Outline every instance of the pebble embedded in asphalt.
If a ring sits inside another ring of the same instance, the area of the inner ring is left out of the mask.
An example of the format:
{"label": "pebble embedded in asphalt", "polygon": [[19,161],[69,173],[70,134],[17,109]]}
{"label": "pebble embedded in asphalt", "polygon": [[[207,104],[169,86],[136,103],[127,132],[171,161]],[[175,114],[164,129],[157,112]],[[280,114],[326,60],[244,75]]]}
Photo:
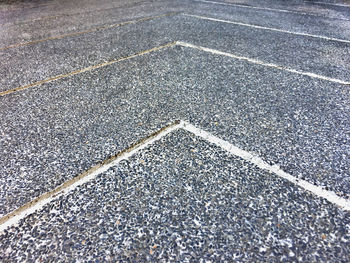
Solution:
{"label": "pebble embedded in asphalt", "polygon": [[270,261],[277,262],[285,261],[316,262],[347,262],[350,245],[350,214],[274,175],[261,170],[186,131],[176,130],[134,155],[129,159],[121,162],[96,178],[45,206],[43,209],[27,217],[0,237],[1,261],[46,261],[143,262],[147,261],[174,262],[220,262],[236,260],[242,262]]}
{"label": "pebble embedded in asphalt", "polygon": [[186,120],[245,150],[255,153],[267,162],[277,164],[286,172],[320,186],[324,186],[344,197],[348,197],[350,192],[349,175],[350,163],[347,155],[350,119],[349,90],[340,85],[254,64],[179,46],[161,50],[95,70],[1,97],[0,110],[1,122],[0,127],[2,150],[0,161],[1,174],[0,181],[0,214],[7,213],[111,156],[126,148],[136,141],[148,136],[176,119]]}

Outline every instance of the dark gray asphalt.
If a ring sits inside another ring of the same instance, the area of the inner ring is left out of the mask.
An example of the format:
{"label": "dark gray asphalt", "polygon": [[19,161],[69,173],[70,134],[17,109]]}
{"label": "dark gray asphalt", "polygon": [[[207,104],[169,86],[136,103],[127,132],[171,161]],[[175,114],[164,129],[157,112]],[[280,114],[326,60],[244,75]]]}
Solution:
{"label": "dark gray asphalt", "polygon": [[[325,8],[321,8],[314,5],[301,4],[301,1],[288,1],[288,8],[286,8],[286,4],[284,0],[282,5],[277,5],[282,1],[249,1],[250,5],[246,3],[246,7],[253,6],[267,8],[274,8],[278,9],[296,11],[301,13],[283,13],[270,10],[247,8],[243,6],[231,5],[217,5],[209,3],[195,2],[191,11],[191,13],[201,14],[227,20],[275,28],[296,32],[300,32],[344,39],[350,39],[350,33],[348,29],[350,24],[349,15],[349,8],[341,8],[341,11],[333,11],[334,6],[328,6]],[[312,13],[320,15],[321,16],[312,16],[303,14],[304,10],[310,15],[310,9],[312,9],[319,12]],[[324,14],[323,9],[325,9],[332,14]],[[201,4],[201,8],[197,8],[199,3]],[[232,1],[235,3],[239,3],[239,1]],[[339,19],[335,19],[331,17],[341,18]]]}
{"label": "dark gray asphalt", "polygon": [[[61,4],[60,7],[64,10],[56,10],[52,14],[47,10],[41,10],[47,14],[45,17],[42,13],[27,18],[27,21],[23,15],[23,10],[21,15],[9,13],[2,13],[0,37],[0,48],[12,45],[79,31],[82,31],[106,25],[158,14],[162,12],[189,12],[193,14],[205,15],[237,22],[241,22],[251,24],[288,30],[344,39],[350,39],[350,33],[348,29],[350,22],[326,17],[310,17],[302,14],[288,13],[283,14],[283,20],[281,20],[281,13],[268,10],[258,10],[236,6],[225,6],[205,3],[186,1],[140,1],[103,5],[100,0],[98,8],[81,11],[81,8],[71,8],[66,10],[69,6],[63,9],[68,3]],[[253,5],[261,6],[264,2],[259,1]],[[8,14],[8,21],[3,17]],[[270,6],[277,1],[267,4]],[[32,11],[26,13],[33,15]],[[331,8],[327,6],[327,11]],[[335,16],[339,17],[339,12]],[[275,8],[282,8],[278,6]]]}
{"label": "dark gray asphalt", "polygon": [[237,55],[257,59],[269,63],[273,63],[295,69],[314,73],[350,82],[350,43],[342,43],[320,39],[258,29],[198,19],[181,15],[174,15],[148,21],[56,40],[42,42],[35,45],[29,45],[17,48],[13,48],[1,51],[4,61],[0,74],[1,91],[15,88],[57,75],[66,73],[92,65],[129,55],[170,42],[179,40],[219,50],[233,53]]}
{"label": "dark gray asphalt", "polygon": [[302,262],[321,261],[346,262],[349,254],[349,234],[350,214],[343,212],[321,199],[317,198],[275,176],[257,169],[251,164],[229,155],[219,148],[199,139],[187,132],[178,130],[100,175],[94,180],[78,188],[71,193],[47,205],[40,211],[26,218],[18,227],[9,229],[0,239],[0,249],[4,252],[0,257],[1,261],[16,260],[23,262],[36,260],[61,262],[76,261],[113,262],[170,262],[209,262],[258,262],[262,261],[277,262]]}
{"label": "dark gray asphalt", "polygon": [[[36,86],[0,97],[0,217],[8,213],[81,173],[177,119],[185,120],[241,148],[259,156],[268,163],[277,164],[289,174],[330,190],[344,198],[350,199],[350,86],[293,73],[187,47],[176,45],[97,69]],[[186,13],[302,33],[321,35],[350,41],[350,7],[316,4],[298,1],[227,1],[235,5],[221,5],[196,1],[88,1],[79,4],[66,1],[10,1],[0,5],[0,93],[41,80],[133,54],[175,41],[182,41],[254,59],[350,82],[350,43],[298,35],[188,17]],[[182,149],[179,158],[190,168],[198,158],[207,161],[213,169],[209,174],[215,178],[230,171],[248,176],[254,173],[256,177],[249,186],[243,183],[239,196],[255,196],[256,189],[268,188],[272,193],[271,201],[264,191],[262,201],[271,208],[246,208],[248,200],[238,199],[239,207],[230,207],[237,202],[226,198],[221,212],[243,214],[258,224],[251,230],[241,216],[241,233],[235,228],[233,219],[215,218],[215,213],[209,213],[211,224],[217,219],[219,224],[233,228],[230,240],[221,229],[214,236],[217,241],[211,261],[231,260],[237,252],[237,260],[248,261],[294,261],[301,257],[301,261],[345,261],[349,256],[349,213],[282,180],[274,177],[274,182],[268,185],[266,174],[249,164],[244,164],[204,142],[200,142],[202,149],[196,156],[188,156],[186,143],[193,143],[193,138],[177,131],[161,144],[150,145],[147,175],[155,186],[157,176],[169,179],[174,170],[179,178],[197,175],[163,161],[177,159],[175,153]],[[132,181],[142,177],[142,171],[126,168],[125,163],[136,163],[141,153],[96,179],[99,185],[88,184],[24,220],[14,232],[1,237],[1,253],[9,261],[31,260],[42,254],[46,262],[53,249],[52,257],[79,257],[79,253],[91,256],[91,260],[107,260],[109,255],[92,252],[121,246],[130,252],[111,250],[110,258],[129,260],[153,261],[159,257],[165,261],[209,258],[208,250],[187,246],[183,249],[175,246],[172,239],[159,241],[160,250],[148,254],[154,236],[136,242],[137,248],[124,247],[126,238],[108,240],[101,237],[102,232],[97,228],[92,242],[87,247],[73,244],[72,253],[65,248],[69,233],[78,227],[81,234],[88,234],[83,228],[104,218],[101,225],[110,227],[109,215],[104,216],[104,206],[86,201],[114,190],[102,186],[114,177]],[[52,249],[32,251],[33,247],[23,245],[29,237],[36,244],[43,244],[27,224],[32,220],[45,224],[50,209],[68,198],[68,203],[61,209],[61,217],[67,219],[72,203],[76,203],[78,224],[59,225],[56,215],[42,232],[54,237]],[[266,230],[261,218],[279,218],[278,213],[294,223],[285,227],[281,245],[274,237],[276,229]],[[149,20],[20,46],[7,46],[41,39],[164,14]],[[99,209],[99,214],[88,222],[79,217],[80,201],[93,210]],[[128,231],[136,231],[143,220],[134,205],[126,222],[137,222]],[[149,200],[136,197],[131,202],[130,193],[120,192],[130,204],[141,205]],[[199,192],[183,199],[195,206],[194,197],[202,202],[206,197]],[[210,242],[211,229],[202,233],[201,242]],[[161,230],[170,231],[171,227],[154,221],[148,229],[158,224]],[[209,195],[215,196],[215,187],[220,187],[219,181],[214,181]],[[185,205],[182,210],[189,216],[193,210]],[[71,239],[78,243],[84,241],[78,235]],[[55,227],[63,234],[58,236],[52,232]],[[111,197],[106,197],[107,202],[120,202]],[[182,230],[192,232],[191,225],[185,226]],[[190,234],[189,242],[200,241]],[[169,187],[169,182],[165,182],[158,187]],[[272,239],[261,238],[269,232]],[[304,232],[307,238],[303,239],[298,235]],[[288,10],[294,12],[284,12],[270,9]],[[171,196],[180,202],[181,196]],[[163,165],[158,166],[157,155]]]}
{"label": "dark gray asphalt", "polygon": [[[350,191],[348,174],[349,164],[347,156],[349,149],[349,90],[343,86],[257,65],[182,47],[173,47],[65,79],[4,96],[1,103],[2,132],[7,135],[2,142],[4,151],[3,166],[2,201],[6,212],[61,183],[131,144],[175,119],[187,120],[216,134],[230,142],[264,157],[266,161],[279,164],[285,171],[348,196]],[[13,145],[19,145],[14,150]]]}
{"label": "dark gray asphalt", "polygon": [[23,22],[9,22],[1,25],[3,29],[0,32],[0,49],[9,46],[19,43],[23,43],[37,40],[86,30],[136,19],[160,14],[163,12],[169,12],[178,10],[176,3],[176,1],[135,1],[137,2],[128,1],[128,2],[111,5],[115,7],[105,7],[101,6],[95,10],[84,10],[78,9],[74,11],[64,12],[41,18],[39,17]]}

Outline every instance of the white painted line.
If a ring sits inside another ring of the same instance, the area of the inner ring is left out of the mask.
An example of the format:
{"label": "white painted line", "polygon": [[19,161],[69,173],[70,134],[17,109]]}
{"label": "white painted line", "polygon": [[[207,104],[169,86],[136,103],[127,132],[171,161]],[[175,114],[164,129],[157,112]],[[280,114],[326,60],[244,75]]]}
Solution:
{"label": "white painted line", "polygon": [[336,6],[345,7],[349,7],[350,9],[350,5],[348,4],[332,3],[323,2],[307,1],[303,1],[306,3],[314,4],[329,5]]}
{"label": "white painted line", "polygon": [[42,209],[44,206],[52,201],[57,199],[61,196],[67,194],[81,185],[94,179],[98,175],[105,172],[110,168],[116,165],[123,160],[127,159],[134,154],[139,151],[170,133],[178,128],[184,124],[178,123],[164,129],[159,133],[155,136],[145,140],[144,142],[131,150],[125,152],[119,156],[113,161],[109,163],[102,166],[93,172],[75,182],[67,187],[64,188],[58,192],[38,201],[32,206],[17,213],[4,222],[0,226],[0,234],[2,234],[4,230],[10,226],[15,225],[22,219],[38,210]]}
{"label": "white painted line", "polygon": [[260,29],[273,31],[285,33],[302,36],[317,38],[326,40],[346,43],[350,43],[350,40],[347,40],[329,37],[317,35],[309,34],[308,33],[294,32],[280,29],[267,27],[257,25],[249,24],[238,22],[231,21],[213,18],[203,16],[187,14],[182,14],[182,15],[195,18],[200,19],[218,22],[232,24],[243,26]]}
{"label": "white painted line", "polygon": [[240,60],[243,60],[252,63],[260,65],[274,68],[290,72],[297,74],[328,81],[333,82],[338,84],[349,85],[350,85],[350,82],[348,81],[331,78],[313,73],[301,71],[289,68],[271,63],[267,63],[262,61],[246,57],[235,55],[231,53],[224,52],[217,50],[200,46],[194,45],[189,43],[178,41],[175,44],[185,47],[197,49],[203,51],[214,54],[221,55],[229,57]]}
{"label": "white painted line", "polygon": [[15,214],[0,225],[0,234],[3,234],[5,229],[11,226],[18,224],[20,220],[33,213],[43,208],[47,204],[72,191],[79,186],[92,180],[100,174],[105,172],[110,168],[116,165],[123,160],[127,159],[139,151],[151,144],[159,140],[168,134],[178,129],[183,129],[207,141],[216,145],[230,153],[243,159],[255,165],[261,169],[263,169],[275,174],[312,193],[319,197],[323,198],[347,211],[350,211],[350,200],[347,200],[338,196],[332,191],[325,190],[321,187],[313,185],[304,180],[295,177],[283,171],[276,165],[270,165],[263,161],[260,157],[256,156],[249,152],[239,148],[224,140],[190,124],[190,123],[181,120],[181,121],[162,130],[158,134],[143,141],[143,143],[133,148],[129,151],[124,152],[111,162],[102,166],[85,176],[54,194],[48,195],[48,197],[41,199],[33,205]]}
{"label": "white painted line", "polygon": [[264,10],[277,12],[288,13],[303,15],[320,17],[324,18],[328,19],[326,18],[341,20],[350,21],[350,19],[342,18],[338,17],[328,16],[319,15],[311,13],[308,13],[297,11],[288,10],[271,8],[263,7],[259,7],[255,6],[230,3],[219,2],[204,0],[195,0],[193,1],[211,4],[223,5],[228,6],[234,6],[242,8],[247,8],[259,10]]}
{"label": "white painted line", "polygon": [[230,153],[243,159],[255,165],[261,169],[266,170],[277,175],[306,190],[310,192],[319,197],[323,198],[347,211],[350,211],[350,200],[345,199],[337,195],[332,191],[326,190],[319,186],[316,186],[304,180],[295,177],[287,173],[282,170],[276,165],[270,165],[264,161],[259,157],[253,154],[239,148],[233,145],[228,142],[217,137],[201,129],[196,127],[191,124],[181,120],[180,127],[205,140],[218,146]]}

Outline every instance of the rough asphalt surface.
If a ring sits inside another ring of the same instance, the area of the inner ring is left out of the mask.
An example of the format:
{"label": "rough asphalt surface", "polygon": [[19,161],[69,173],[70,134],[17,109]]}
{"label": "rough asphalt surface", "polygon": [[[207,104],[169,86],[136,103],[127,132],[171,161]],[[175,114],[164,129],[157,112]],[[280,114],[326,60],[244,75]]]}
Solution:
{"label": "rough asphalt surface", "polygon": [[[250,151],[269,163],[278,165],[287,173],[329,190],[346,199],[350,199],[350,86],[323,79],[287,72],[284,67],[350,83],[350,5],[345,2],[260,1],[248,0],[226,1],[97,1],[39,1],[1,1],[0,15],[0,217],[11,212],[174,121],[181,118],[245,150]],[[73,261],[201,261],[346,261],[350,258],[350,213],[289,183],[236,158],[184,131],[176,131],[69,194],[51,203],[0,235],[0,261]],[[179,41],[261,61],[264,65],[179,45],[174,45],[95,69],[17,91],[13,89],[91,66],[139,53],[174,41]],[[275,31],[267,28],[324,36],[334,40]],[[270,63],[280,65],[282,70],[266,65]],[[252,26],[232,24],[228,22],[243,23]]]}
{"label": "rough asphalt surface", "polygon": [[133,156],[129,160],[123,161],[95,179],[44,207],[40,212],[35,213],[23,220],[19,226],[11,228],[0,239],[3,260],[40,260],[44,262],[53,261],[96,261],[100,262],[167,261],[185,262],[204,261],[221,262],[234,260],[248,262],[267,261],[279,262],[284,261],[317,262],[330,260],[346,262],[350,252],[348,231],[347,227],[350,223],[350,214],[342,211],[322,199],[313,196],[274,175],[264,172],[241,160],[183,130],[177,130]]}

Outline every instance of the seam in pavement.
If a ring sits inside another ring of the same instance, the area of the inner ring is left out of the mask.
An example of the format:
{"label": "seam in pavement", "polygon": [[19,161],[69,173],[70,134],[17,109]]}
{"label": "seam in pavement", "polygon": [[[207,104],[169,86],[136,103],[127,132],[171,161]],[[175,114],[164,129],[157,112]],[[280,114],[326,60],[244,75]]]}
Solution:
{"label": "seam in pavement", "polygon": [[150,144],[160,139],[169,133],[178,128],[180,121],[177,120],[172,123],[151,134],[151,135],[138,141],[115,155],[101,162],[75,177],[69,180],[52,190],[43,194],[31,201],[0,218],[0,236],[6,228],[17,223],[22,219],[38,210],[48,203],[58,198],[62,195],[93,179],[98,175],[106,171],[111,167],[116,165],[121,161],[127,159],[134,154],[148,146]]}
{"label": "seam in pavement", "polygon": [[173,43],[168,43],[164,45],[159,46],[143,51],[137,53],[132,55],[113,60],[95,65],[91,66],[78,70],[65,74],[63,74],[52,77],[30,84],[12,89],[1,92],[0,93],[0,97],[3,96],[19,91],[27,89],[33,87],[38,86],[42,84],[58,80],[64,78],[79,74],[85,72],[90,71],[106,66],[119,62],[126,60],[143,55],[160,50],[165,48],[170,47],[175,45],[175,42],[171,42]]}
{"label": "seam in pavement", "polygon": [[208,17],[196,15],[188,14],[182,14],[182,15],[195,18],[200,19],[218,22],[231,24],[249,27],[259,29],[268,30],[278,32],[285,33],[302,36],[316,38],[332,41],[347,43],[347,44],[350,43],[350,40],[341,39],[323,36],[319,35],[315,35],[306,33],[289,31],[276,28],[267,27],[256,25],[238,22],[231,21],[219,19]]}
{"label": "seam in pavement", "polygon": [[178,12],[170,12],[172,13],[168,13],[160,15],[142,18],[140,19],[133,20],[120,23],[102,26],[82,31],[76,32],[55,36],[37,40],[27,42],[19,43],[3,47],[0,48],[0,51],[6,50],[8,49],[20,47],[28,45],[36,44],[42,42],[70,37],[98,31],[105,30],[117,27],[125,26],[126,25],[138,23],[147,21],[164,17],[168,16],[172,16],[178,14]]}
{"label": "seam in pavement", "polygon": [[350,8],[350,5],[337,3],[329,3],[325,2],[311,1],[305,1],[303,2],[313,4],[328,5],[335,6],[346,7]]}
{"label": "seam in pavement", "polygon": [[326,190],[322,187],[313,185],[306,181],[295,177],[283,171],[276,165],[270,165],[262,160],[261,158],[230,143],[185,121],[177,120],[165,127],[157,131],[115,155],[94,166],[85,172],[72,179],[67,181],[53,190],[45,193],[10,213],[0,218],[0,234],[3,234],[6,229],[11,226],[18,223],[22,219],[40,209],[45,205],[63,195],[68,193],[83,184],[95,178],[100,174],[107,171],[110,168],[116,165],[121,161],[127,159],[136,153],[175,130],[183,129],[219,147],[233,155],[241,158],[253,164],[261,169],[269,172],[289,181],[293,184],[317,196],[325,199],[346,211],[350,211],[350,201],[338,196],[332,191]]}
{"label": "seam in pavement", "polygon": [[196,45],[180,41],[176,41],[159,46],[143,51],[139,52],[135,54],[99,64],[91,66],[68,73],[55,76],[39,81],[12,89],[0,92],[0,97],[7,95],[43,84],[54,81],[64,78],[79,74],[85,72],[90,71],[106,66],[119,62],[137,57],[146,54],[153,52],[176,45],[199,50],[213,54],[225,56],[240,60],[242,60],[259,65],[287,71],[293,73],[319,79],[328,81],[344,85],[350,85],[350,81],[347,81],[331,78],[313,73],[301,71],[289,68],[279,65],[271,63],[267,63],[259,60],[246,57],[240,56],[230,53],[224,52],[217,50]]}
{"label": "seam in pavement", "polygon": [[277,68],[275,69],[283,70],[297,74],[320,79],[344,85],[350,85],[350,81],[348,81],[337,79],[331,78],[313,73],[309,72],[306,72],[293,69],[283,66],[271,63],[267,63],[256,59],[240,56],[230,53],[224,52],[217,50],[200,46],[191,44],[185,42],[177,41],[176,44],[181,46],[195,49],[203,51],[214,54],[221,55],[229,57],[240,60],[243,60],[252,63],[268,67]]}
{"label": "seam in pavement", "polygon": [[319,197],[323,198],[346,211],[350,211],[350,200],[348,200],[339,196],[334,192],[329,190],[324,189],[323,187],[314,185],[306,181],[307,180],[300,179],[289,174],[280,169],[277,164],[271,165],[267,163],[261,158],[232,144],[227,141],[223,140],[218,137],[195,126],[189,123],[184,121],[180,121],[179,127],[190,132],[195,135],[202,138],[207,141],[214,144],[228,152],[249,162],[260,168],[276,175],[289,181],[293,184],[298,186],[308,191]]}
{"label": "seam in pavement", "polygon": [[350,21],[350,19],[329,16],[319,15],[312,13],[308,13],[297,11],[288,10],[271,8],[246,5],[230,3],[219,2],[204,0],[194,0],[195,2],[199,2],[211,4],[223,5],[230,6],[234,6],[242,8],[247,8],[259,10],[264,10],[278,12],[286,13],[290,13],[302,15],[312,16],[319,17],[327,19],[334,19],[339,20]]}

